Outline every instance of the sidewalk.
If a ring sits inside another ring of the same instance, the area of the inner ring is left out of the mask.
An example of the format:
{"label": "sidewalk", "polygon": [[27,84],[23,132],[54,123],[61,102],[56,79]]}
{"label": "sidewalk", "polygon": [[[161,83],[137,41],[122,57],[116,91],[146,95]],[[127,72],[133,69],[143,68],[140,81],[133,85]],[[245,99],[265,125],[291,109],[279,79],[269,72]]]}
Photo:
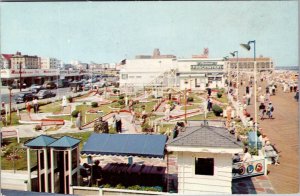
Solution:
{"label": "sidewalk", "polygon": [[[267,135],[273,145],[274,143],[276,147],[279,151],[280,157],[279,159],[280,163],[280,166],[268,165],[269,172],[268,177],[275,189],[276,193],[282,194],[297,193],[299,192],[299,143],[298,126],[299,120],[298,107],[298,103],[294,98],[294,93],[284,93],[282,90],[282,86],[278,84],[276,91],[276,96],[270,96],[271,101],[274,107],[274,119],[257,120],[261,128],[263,133]],[[251,104],[246,110],[251,114],[251,117],[254,117],[254,108],[253,95],[251,100]],[[239,97],[240,101],[245,91],[246,84],[238,89],[240,89]],[[262,85],[262,92],[265,92],[266,82],[264,81]],[[257,85],[261,85],[260,80]],[[257,108],[259,105],[257,103]]]}

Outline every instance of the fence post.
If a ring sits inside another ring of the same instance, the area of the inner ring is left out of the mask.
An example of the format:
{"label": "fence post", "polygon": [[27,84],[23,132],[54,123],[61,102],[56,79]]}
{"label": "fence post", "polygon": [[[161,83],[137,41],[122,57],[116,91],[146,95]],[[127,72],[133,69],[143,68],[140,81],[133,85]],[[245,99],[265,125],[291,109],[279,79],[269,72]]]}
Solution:
{"label": "fence post", "polygon": [[101,188],[99,188],[99,196],[103,196],[103,189]]}

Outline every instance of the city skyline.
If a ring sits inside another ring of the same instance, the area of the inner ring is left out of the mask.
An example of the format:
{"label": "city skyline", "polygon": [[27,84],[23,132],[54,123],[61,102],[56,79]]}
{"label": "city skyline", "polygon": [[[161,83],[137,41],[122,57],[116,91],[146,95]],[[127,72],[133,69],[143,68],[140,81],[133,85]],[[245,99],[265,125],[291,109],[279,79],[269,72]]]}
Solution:
{"label": "city skyline", "polygon": [[221,58],[238,49],[240,57],[253,57],[253,51],[248,52],[238,45],[251,40],[256,40],[257,58],[261,55],[272,58],[276,66],[291,66],[298,65],[298,20],[297,1],[259,2],[248,2],[93,2],[51,3],[1,3],[1,53],[14,53],[18,50],[24,54],[53,57],[68,63],[72,60],[78,60],[84,62],[110,63],[117,62],[125,58],[131,59],[140,54],[151,55],[154,48],[159,48],[162,54],[172,54],[178,57],[191,58],[192,55],[202,53],[203,48],[209,48],[210,52],[209,58]]}

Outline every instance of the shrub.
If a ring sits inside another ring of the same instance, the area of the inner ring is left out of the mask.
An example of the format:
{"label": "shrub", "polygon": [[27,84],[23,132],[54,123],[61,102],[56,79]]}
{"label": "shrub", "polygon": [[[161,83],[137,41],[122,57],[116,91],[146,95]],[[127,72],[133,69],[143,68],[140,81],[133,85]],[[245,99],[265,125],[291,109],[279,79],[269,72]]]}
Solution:
{"label": "shrub", "polygon": [[192,97],[188,97],[187,100],[187,102],[193,102],[194,100],[194,98]]}
{"label": "shrub", "polygon": [[83,102],[83,105],[86,105],[86,102]]}
{"label": "shrub", "polygon": [[68,96],[67,99],[70,103],[74,100],[73,99],[71,96]]}
{"label": "shrub", "polygon": [[119,102],[118,103],[120,106],[125,105],[125,100],[121,99],[117,101]]}
{"label": "shrub", "polygon": [[37,131],[42,130],[42,126],[40,125],[36,125],[34,129],[36,130],[34,131]]}
{"label": "shrub", "polygon": [[249,148],[249,153],[252,155],[258,155],[258,151],[257,148]]}
{"label": "shrub", "polygon": [[96,102],[92,102],[91,105],[91,107],[95,108],[98,107],[98,103]]}
{"label": "shrub", "polygon": [[142,188],[142,187],[138,185],[133,185],[135,186],[129,186],[128,189],[131,190],[141,190]]}
{"label": "shrub", "polygon": [[117,89],[113,89],[113,93],[115,94],[120,91]]}
{"label": "shrub", "polygon": [[220,92],[218,92],[217,95],[218,98],[221,98],[222,97],[222,93]]}
{"label": "shrub", "polygon": [[212,110],[216,116],[220,116],[220,115],[223,111],[223,109],[218,105],[214,104],[212,107]]}
{"label": "shrub", "polygon": [[106,184],[102,187],[105,188],[111,188],[111,185],[110,184]]}
{"label": "shrub", "polygon": [[119,98],[121,100],[125,99],[124,98],[124,95],[120,95]]}
{"label": "shrub", "polygon": [[121,184],[116,184],[118,185],[114,188],[119,189],[126,189],[124,188],[126,187]]}
{"label": "shrub", "polygon": [[72,117],[76,118],[78,116],[79,112],[78,110],[74,110],[74,112],[73,110],[71,114],[72,116]]}
{"label": "shrub", "polygon": [[145,110],[144,109],[147,107],[145,105],[141,105],[141,109]]}

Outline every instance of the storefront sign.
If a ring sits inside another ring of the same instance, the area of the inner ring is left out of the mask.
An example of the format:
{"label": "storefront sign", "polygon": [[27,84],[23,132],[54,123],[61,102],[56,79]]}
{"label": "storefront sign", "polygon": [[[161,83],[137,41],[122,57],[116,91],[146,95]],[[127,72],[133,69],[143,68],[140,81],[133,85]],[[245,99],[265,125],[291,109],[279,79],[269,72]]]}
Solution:
{"label": "storefront sign", "polygon": [[218,65],[217,62],[199,62],[199,63],[195,65],[191,65],[191,70],[210,70],[223,69],[223,65]]}
{"label": "storefront sign", "polygon": [[232,177],[233,179],[247,177],[259,175],[264,175],[265,169],[265,160],[263,159],[259,160],[255,160],[247,162],[240,162],[233,164],[232,175]]}
{"label": "storefront sign", "polygon": [[[68,71],[66,70],[60,70],[60,71],[56,69],[21,69],[21,76],[24,77],[30,77],[47,76],[51,76],[64,75],[61,77],[70,76],[76,76],[84,73],[83,71],[75,70]],[[20,77],[20,70],[18,69],[2,69],[1,72],[1,77],[4,78],[15,78]]]}

